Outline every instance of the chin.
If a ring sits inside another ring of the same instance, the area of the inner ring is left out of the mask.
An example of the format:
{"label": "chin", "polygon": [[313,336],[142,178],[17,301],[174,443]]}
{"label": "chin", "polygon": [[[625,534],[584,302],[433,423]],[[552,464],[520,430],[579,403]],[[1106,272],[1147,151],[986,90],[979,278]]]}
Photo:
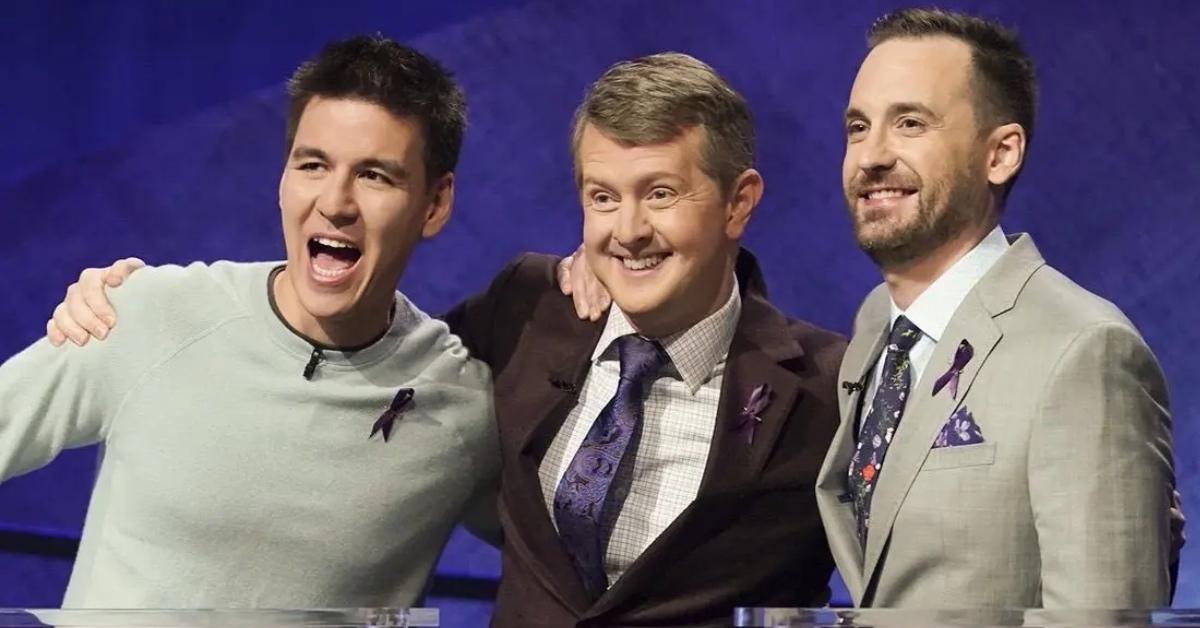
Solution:
{"label": "chin", "polygon": [[619,297],[614,293],[613,300],[624,313],[633,316],[640,316],[651,315],[658,311],[664,309],[664,299],[660,298],[656,295],[636,294],[632,295],[624,294]]}
{"label": "chin", "polygon": [[349,295],[314,294],[310,292],[301,296],[300,302],[305,309],[314,319],[332,321],[348,315],[355,309],[356,300]]}

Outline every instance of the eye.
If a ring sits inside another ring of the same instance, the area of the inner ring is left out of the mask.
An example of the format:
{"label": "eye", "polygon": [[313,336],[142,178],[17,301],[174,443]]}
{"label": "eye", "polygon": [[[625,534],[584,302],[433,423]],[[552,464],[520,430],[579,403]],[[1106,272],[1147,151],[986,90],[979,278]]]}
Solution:
{"label": "eye", "polygon": [[617,197],[609,192],[600,190],[596,190],[589,193],[588,198],[589,203],[592,208],[598,211],[612,211],[616,209],[619,204]]}
{"label": "eye", "polygon": [[317,172],[325,169],[325,164],[318,161],[305,161],[296,165],[296,169],[308,172]]}
{"label": "eye", "polygon": [[860,138],[868,132],[869,128],[865,122],[861,120],[853,120],[846,123],[845,130],[847,138],[852,140]]}
{"label": "eye", "polygon": [[394,184],[391,178],[381,172],[374,170],[364,170],[359,175],[359,177],[373,183],[390,186]]}
{"label": "eye", "polygon": [[646,197],[647,202],[651,207],[658,208],[666,207],[672,204],[677,197],[675,190],[664,186],[659,186],[650,190]]}
{"label": "eye", "polygon": [[920,131],[925,129],[926,125],[922,120],[911,117],[903,117],[897,123],[897,127],[903,130],[910,131]]}

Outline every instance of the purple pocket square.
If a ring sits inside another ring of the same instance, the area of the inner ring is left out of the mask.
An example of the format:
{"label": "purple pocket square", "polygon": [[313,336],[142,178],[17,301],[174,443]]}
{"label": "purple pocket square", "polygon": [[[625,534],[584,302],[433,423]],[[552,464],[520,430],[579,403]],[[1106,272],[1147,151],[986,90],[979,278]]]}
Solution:
{"label": "purple pocket square", "polygon": [[942,428],[933,445],[933,449],[978,444],[985,442],[982,432],[971,413],[966,407],[962,407],[954,413]]}

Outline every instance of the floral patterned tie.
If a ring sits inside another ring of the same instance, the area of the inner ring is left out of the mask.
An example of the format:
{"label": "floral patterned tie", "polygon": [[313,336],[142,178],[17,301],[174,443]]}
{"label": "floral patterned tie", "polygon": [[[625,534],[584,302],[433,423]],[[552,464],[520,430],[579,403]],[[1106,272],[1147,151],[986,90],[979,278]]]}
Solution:
{"label": "floral patterned tie", "polygon": [[911,367],[909,352],[923,334],[919,329],[903,315],[896,320],[890,333],[881,380],[868,414],[863,421],[856,449],[849,466],[849,484],[854,506],[860,543],[865,546],[874,487],[880,474],[884,458],[904,410],[911,384]]}
{"label": "floral patterned tie", "polygon": [[601,411],[593,423],[558,485],[554,500],[554,514],[561,540],[588,593],[596,600],[608,587],[603,558],[606,539],[601,525],[605,515],[605,507],[629,444],[641,428],[643,413],[643,399],[649,385],[669,358],[658,343],[630,333],[617,339],[620,364],[620,377],[615,395]]}

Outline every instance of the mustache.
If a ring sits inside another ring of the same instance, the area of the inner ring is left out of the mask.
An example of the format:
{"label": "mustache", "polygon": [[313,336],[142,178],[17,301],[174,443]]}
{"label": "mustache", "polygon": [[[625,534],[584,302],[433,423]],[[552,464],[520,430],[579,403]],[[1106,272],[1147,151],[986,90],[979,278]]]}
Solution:
{"label": "mustache", "polygon": [[856,197],[864,195],[868,187],[887,187],[909,189],[921,189],[921,179],[914,175],[910,175],[893,172],[873,174],[859,172],[847,187],[847,194],[851,197]]}

